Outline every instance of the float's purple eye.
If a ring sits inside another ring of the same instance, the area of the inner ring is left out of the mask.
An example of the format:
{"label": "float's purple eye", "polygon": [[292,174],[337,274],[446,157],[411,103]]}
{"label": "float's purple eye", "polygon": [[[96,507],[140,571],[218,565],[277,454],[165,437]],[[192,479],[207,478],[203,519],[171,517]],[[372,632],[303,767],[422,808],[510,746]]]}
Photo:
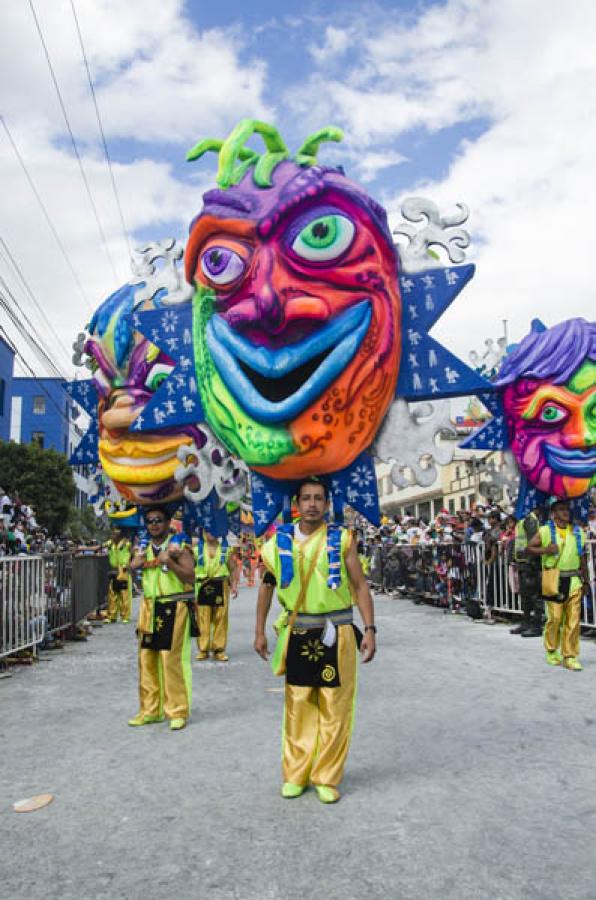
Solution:
{"label": "float's purple eye", "polygon": [[233,251],[224,247],[211,247],[201,256],[201,267],[204,274],[213,282],[217,284],[227,284],[237,279],[244,271],[245,265],[241,257]]}

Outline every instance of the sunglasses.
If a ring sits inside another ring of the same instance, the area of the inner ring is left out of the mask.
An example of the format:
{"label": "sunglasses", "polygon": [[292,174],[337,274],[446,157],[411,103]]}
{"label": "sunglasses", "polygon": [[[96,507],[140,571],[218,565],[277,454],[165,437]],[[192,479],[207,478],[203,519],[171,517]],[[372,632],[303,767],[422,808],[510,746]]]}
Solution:
{"label": "sunglasses", "polygon": [[147,524],[151,525],[160,524],[164,524],[166,520],[161,518],[147,518],[146,520]]}

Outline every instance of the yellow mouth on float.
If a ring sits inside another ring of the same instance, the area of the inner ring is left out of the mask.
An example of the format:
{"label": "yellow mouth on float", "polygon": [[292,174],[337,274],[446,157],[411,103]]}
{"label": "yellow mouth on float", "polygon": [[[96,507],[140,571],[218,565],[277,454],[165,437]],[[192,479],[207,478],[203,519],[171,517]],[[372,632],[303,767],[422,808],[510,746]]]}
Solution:
{"label": "yellow mouth on float", "polygon": [[127,484],[148,484],[166,481],[172,478],[179,463],[176,452],[180,446],[192,444],[192,438],[188,436],[170,436],[167,440],[140,440],[135,441],[128,439],[117,443],[104,439],[100,440],[98,446],[100,461],[105,472],[110,479]]}

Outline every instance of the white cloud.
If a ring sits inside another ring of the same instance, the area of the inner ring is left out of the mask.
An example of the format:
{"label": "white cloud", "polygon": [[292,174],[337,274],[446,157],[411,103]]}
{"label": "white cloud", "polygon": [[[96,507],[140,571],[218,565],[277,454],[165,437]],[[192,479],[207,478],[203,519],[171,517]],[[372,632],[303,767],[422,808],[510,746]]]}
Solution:
{"label": "white cloud", "polygon": [[[519,338],[534,315],[550,323],[572,315],[594,316],[591,267],[592,198],[596,193],[596,72],[592,37],[596,30],[596,5],[590,0],[563,5],[534,0],[449,0],[405,21],[385,11],[343,21],[337,11],[324,22],[314,22],[275,20],[281,38],[301,43],[313,73],[310,80],[277,71],[278,84],[291,84],[280,96],[281,123],[303,119],[309,133],[330,121],[346,129],[345,145],[325,148],[325,159],[346,163],[356,177],[383,185],[382,197],[394,221],[403,195],[423,192],[447,209],[460,199],[468,204],[477,274],[434,333],[462,355],[499,331],[502,318],[509,318],[512,337]],[[139,149],[132,161],[114,166],[129,227],[162,237],[169,233],[184,237],[188,221],[199,208],[201,191],[213,180],[213,166],[190,167],[183,182],[163,154],[180,154],[202,136],[224,136],[243,114],[275,120],[266,98],[267,72],[265,61],[248,57],[240,27],[199,32],[188,19],[182,0],[75,0],[114,159],[122,159],[120,141]],[[1,112],[9,124],[94,304],[116,287],[103,252],[76,167],[65,140],[64,127],[27,3],[4,3],[0,11],[0,28],[3,36]],[[0,130],[0,177],[3,188],[0,228],[68,346],[86,317],[70,274],[57,251],[7,143]],[[122,281],[128,276],[127,259],[94,118],[68,0],[35,0],[103,223]],[[409,131],[436,132],[433,146],[442,147],[440,129],[465,124],[478,116],[488,123],[482,136],[462,142],[455,155],[434,168],[448,174],[439,181],[416,177],[405,191],[392,189],[390,168],[408,159],[416,172],[416,147],[410,145]]]}
{"label": "white cloud", "polygon": [[348,49],[354,38],[350,30],[339,28],[332,26],[328,26],[325,30],[325,41],[320,45],[313,44],[308,48],[311,56],[316,62],[323,65],[341,55]]}
{"label": "white cloud", "polygon": [[[316,116],[334,121],[346,130],[347,140],[375,156],[402,150],[415,161],[407,132],[415,128],[432,132],[482,117],[488,126],[479,138],[462,142],[454,159],[446,158],[440,168],[449,173],[439,183],[421,178],[397,195],[386,185],[383,198],[395,224],[401,198],[414,193],[428,196],[447,209],[460,199],[471,208],[469,230],[476,245],[471,254],[478,266],[476,276],[434,332],[462,355],[500,331],[502,319],[509,319],[511,336],[518,340],[528,329],[530,319],[540,315],[548,325],[574,314],[594,318],[594,295],[590,245],[593,220],[591,197],[596,195],[596,66],[593,37],[596,32],[596,6],[589,0],[564,5],[528,0],[521,4],[513,0],[451,0],[422,14],[411,27],[361,20],[359,41],[351,49],[352,67],[336,67],[334,77],[315,72],[308,88],[289,95],[298,110],[313,109]],[[442,146],[439,134],[433,145]]]}
{"label": "white cloud", "polygon": [[[170,143],[182,162],[185,150],[203,136],[224,137],[240,117],[249,116],[269,118],[273,115],[263,99],[267,66],[259,59],[247,59],[240,32],[233,28],[198,32],[185,16],[183,0],[144,0],[143,5],[122,0],[77,0],[76,7],[91,67],[108,142],[127,141],[127,156],[137,140],[140,150],[132,162],[114,162],[114,172],[129,229],[153,232],[156,239],[170,235],[185,238],[189,221],[201,206],[201,193],[213,182],[213,166],[189,167],[185,182],[176,176],[169,161],[159,151]],[[100,239],[70,145],[29,6],[25,3],[2,5],[0,27],[3,38],[2,73],[3,96],[1,110],[82,282],[92,308],[130,276],[126,249],[102,152],[69,0],[36,0],[35,7],[41,24],[118,275],[115,281]],[[0,177],[3,187],[0,232],[9,245],[67,347],[90,316],[7,141],[0,128]]]}
{"label": "white cloud", "polygon": [[[141,5],[121,0],[78,0],[76,8],[91,68],[97,87],[97,96],[108,136],[166,143],[195,141],[199,133],[219,135],[243,116],[267,117],[272,113],[261,99],[267,70],[261,59],[240,60],[244,48],[241,33],[236,27],[198,32],[184,16],[182,0],[148,0]],[[3,68],[9,74],[10,90],[6,91],[3,113],[6,117],[44,122],[49,137],[63,134],[64,125],[28,4],[22,3],[2,9],[3,31],[12,37],[3,50]],[[37,0],[36,9],[76,135],[95,142],[98,133],[69,0]]]}
{"label": "white cloud", "polygon": [[355,158],[355,168],[357,176],[360,180],[366,183],[373,181],[383,170],[400,164],[407,161],[407,157],[396,151],[387,150],[383,151],[367,151]]}

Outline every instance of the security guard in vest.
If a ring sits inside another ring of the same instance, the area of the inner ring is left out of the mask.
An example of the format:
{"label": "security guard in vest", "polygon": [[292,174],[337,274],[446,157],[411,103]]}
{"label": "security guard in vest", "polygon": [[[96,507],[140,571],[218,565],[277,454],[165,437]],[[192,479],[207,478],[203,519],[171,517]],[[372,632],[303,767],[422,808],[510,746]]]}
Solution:
{"label": "security guard in vest", "polygon": [[[266,570],[258,595],[254,649],[264,660],[269,656],[265,628],[274,588],[285,611],[281,616],[289,619],[280,633],[279,642],[287,635],[285,662],[280,669],[286,676],[282,770],[283,776],[282,797],[289,798],[301,796],[310,781],[322,803],[333,803],[340,799],[338,788],[342,778],[351,736],[356,688],[357,650],[359,640],[362,662],[373,659],[376,648],[373,601],[358,558],[356,543],[348,530],[324,524],[329,502],[328,488],[316,479],[304,479],[297,488],[296,503],[300,518],[294,525],[280,527],[260,551]],[[364,637],[353,625],[353,601],[358,605],[364,628]]]}
{"label": "security guard in vest", "polygon": [[199,635],[197,639],[198,649],[197,660],[208,659],[210,650],[215,660],[226,663],[229,658],[226,653],[228,630],[230,592],[234,598],[238,595],[236,583],[237,573],[234,552],[222,541],[204,529],[204,540],[200,540],[194,549],[195,565],[195,588],[198,611],[198,621]]}
{"label": "security guard in vest", "polygon": [[509,631],[513,634],[519,634],[524,637],[540,637],[542,633],[543,603],[541,593],[541,570],[539,558],[526,552],[528,545],[532,538],[538,533],[540,522],[536,511],[532,511],[523,519],[516,523],[513,550],[513,561],[517,568],[519,579],[519,589],[522,611],[522,620],[520,624]]}
{"label": "security guard in vest", "polygon": [[554,666],[562,664],[570,670],[581,671],[582,666],[579,660],[581,605],[582,593],[590,587],[585,550],[585,535],[578,525],[572,526],[569,505],[565,500],[553,499],[550,510],[551,517],[548,523],[540,528],[538,533],[528,544],[528,553],[541,557],[542,569],[560,568],[558,599],[545,600],[547,619],[544,631],[544,642],[547,663]]}
{"label": "security guard in vest", "polygon": [[146,509],[145,522],[151,539],[146,551],[138,547],[131,563],[132,570],[142,569],[143,598],[139,610],[138,628],[139,646],[138,656],[140,712],[127,723],[132,726],[141,726],[169,719],[171,731],[184,728],[190,714],[192,690],[191,655],[191,634],[197,634],[194,625],[194,560],[189,548],[173,541],[169,532],[170,516],[164,507],[157,506]]}
{"label": "security guard in vest", "polygon": [[130,540],[123,535],[120,527],[114,526],[111,530],[111,538],[104,546],[107,550],[110,570],[108,586],[107,621],[116,623],[119,614],[123,623],[127,623],[131,617],[132,597],[132,576],[130,572],[130,565],[132,553],[132,545]]}

